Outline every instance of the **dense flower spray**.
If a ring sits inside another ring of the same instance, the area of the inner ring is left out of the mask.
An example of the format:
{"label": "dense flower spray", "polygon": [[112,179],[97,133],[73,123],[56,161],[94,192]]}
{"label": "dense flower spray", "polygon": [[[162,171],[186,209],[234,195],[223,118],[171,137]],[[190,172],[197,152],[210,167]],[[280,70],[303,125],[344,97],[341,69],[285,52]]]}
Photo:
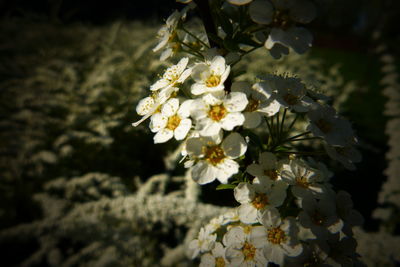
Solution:
{"label": "dense flower spray", "polygon": [[[181,1],[185,6],[182,11],[173,13],[158,33],[159,42],[153,50],[162,51],[160,61],[176,55],[185,55],[176,64],[169,67],[161,77],[150,86],[150,94],[139,102],[136,112],[143,117],[135,125],[149,119],[155,143],[163,143],[173,138],[183,142],[182,155],[185,167],[190,169],[193,180],[201,185],[219,180],[216,190],[233,189],[234,197],[239,204],[230,214],[222,214],[201,228],[197,238],[188,245],[187,255],[192,258],[200,257],[200,266],[267,266],[271,263],[283,266],[349,266],[359,261],[355,252],[355,242],[351,228],[361,223],[360,214],[352,209],[351,199],[341,197],[344,193],[335,193],[330,183],[332,174],[325,165],[314,158],[327,155],[352,169],[361,156],[355,147],[357,141],[350,123],[339,115],[322,97],[311,90],[299,78],[289,75],[277,75],[267,74],[252,81],[242,81],[233,67],[244,56],[259,48],[266,48],[275,59],[291,52],[304,53],[311,47],[312,35],[304,26],[316,17],[316,9],[311,1],[245,0]],[[205,27],[191,29],[186,20],[195,11],[199,11]],[[303,129],[298,127],[299,120],[308,125]],[[308,142],[314,142],[314,146],[307,148]]]}

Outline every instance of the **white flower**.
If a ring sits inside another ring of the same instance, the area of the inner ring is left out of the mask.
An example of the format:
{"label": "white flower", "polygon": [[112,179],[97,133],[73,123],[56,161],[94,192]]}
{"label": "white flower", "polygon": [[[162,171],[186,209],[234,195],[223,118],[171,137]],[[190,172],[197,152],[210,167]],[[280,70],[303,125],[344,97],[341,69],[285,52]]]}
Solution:
{"label": "white flower", "polygon": [[250,234],[252,230],[252,226],[246,226],[244,227],[238,226],[229,229],[227,233],[224,235],[223,242],[226,247],[226,251],[225,256],[229,263],[228,266],[241,266],[245,267],[262,266],[266,266],[267,262],[266,258],[264,257],[262,249],[256,247],[249,241]]}
{"label": "white flower", "polygon": [[329,247],[325,241],[317,240],[309,240],[303,247],[303,251],[301,255],[297,257],[293,258],[288,258],[288,262],[285,262],[285,266],[290,267],[306,266],[323,267],[331,267],[324,263],[328,255],[329,251]]}
{"label": "white flower", "polygon": [[157,52],[163,48],[165,49],[160,56],[160,60],[163,61],[165,60],[181,49],[180,45],[178,41],[179,38],[177,28],[180,21],[186,19],[186,14],[189,9],[193,8],[193,5],[187,5],[187,6],[180,11],[180,12],[176,10],[170,15],[166,21],[165,25],[161,27],[157,34],[157,37],[159,40],[158,44],[153,48],[153,52]]}
{"label": "white flower", "polygon": [[211,94],[208,94],[199,99],[195,99],[192,104],[191,115],[196,121],[196,128],[202,136],[211,136],[219,134],[222,129],[229,131],[233,130],[234,127],[242,125],[245,119],[243,114],[241,113],[245,108],[248,102],[245,93],[233,92],[227,95],[215,96]]}
{"label": "white flower", "polygon": [[192,169],[192,177],[198,184],[204,184],[212,182],[217,179],[222,183],[226,183],[231,176],[239,171],[239,164],[234,159],[244,155],[247,148],[247,145],[243,137],[239,133],[232,133],[223,140],[221,145],[211,138],[206,137],[192,138],[188,139],[186,149],[191,159],[196,162]]}
{"label": "white flower", "polygon": [[162,104],[163,104],[175,93],[179,90],[179,88],[173,87],[168,87],[155,92],[150,96],[144,98],[144,99],[140,100],[136,108],[136,112],[140,115],[143,116],[140,120],[131,124],[135,127],[139,125],[142,122],[154,114],[158,112]]}
{"label": "white flower", "polygon": [[201,258],[200,267],[215,267],[213,266],[219,267],[228,266],[227,259],[226,261],[225,254],[225,248],[220,242],[216,242],[214,247],[211,252],[212,253],[207,253],[202,256]]}
{"label": "white flower", "polygon": [[328,242],[330,249],[329,257],[326,259],[325,263],[330,266],[338,267],[343,266],[353,266],[353,261],[357,256],[356,252],[357,242],[354,238],[348,237],[341,238],[339,233],[334,235],[330,235]]}
{"label": "white flower", "polygon": [[347,236],[352,236],[352,231],[351,227],[356,226],[360,226],[363,224],[364,220],[362,216],[357,210],[353,209],[353,203],[351,199],[351,195],[348,193],[344,191],[339,191],[336,196],[336,205],[337,213],[339,216],[344,222],[344,226],[342,230]]}
{"label": "white flower", "polygon": [[240,220],[238,212],[238,211],[236,208],[228,212],[223,215],[224,220],[223,221],[223,225],[230,224],[228,223],[234,222],[238,222]]}
{"label": "white flower", "polygon": [[190,129],[192,124],[191,119],[188,118],[189,114],[189,108],[191,104],[192,100],[186,100],[179,108],[179,100],[176,98],[170,98],[162,107],[160,113],[157,113],[152,116],[150,126],[151,131],[157,133],[154,137],[154,143],[163,143],[169,140],[173,137],[177,140],[181,140],[185,138]]}
{"label": "white flower", "polygon": [[293,218],[288,217],[282,220],[277,209],[273,208],[266,210],[259,219],[263,226],[255,226],[251,234],[250,240],[254,245],[255,247],[263,249],[264,255],[269,261],[282,266],[284,262],[285,256],[294,257],[299,255],[302,251],[302,246],[297,239],[298,229]]}
{"label": "white flower", "polygon": [[277,207],[281,205],[286,197],[286,190],[287,186],[284,182],[280,181],[276,182],[273,186],[271,182],[264,179],[254,178],[253,182],[252,184],[244,183],[240,183],[234,190],[234,195],[236,200],[241,204],[238,209],[239,217],[242,222],[249,224],[258,222],[258,216],[265,210],[272,207]]}
{"label": "white flower", "polygon": [[302,201],[302,210],[298,215],[300,224],[305,228],[309,228],[316,238],[320,240],[324,240],[328,239],[329,234],[337,233],[342,229],[343,225],[343,221],[339,219],[336,213],[336,209],[335,204],[333,199],[327,198],[323,198],[317,202],[314,198],[306,197]]}
{"label": "white flower", "polygon": [[173,87],[177,87],[185,81],[190,74],[191,73],[191,69],[186,69],[189,59],[186,57],[180,60],[177,64],[170,67],[164,73],[162,78],[152,85],[151,84],[150,90],[152,91],[156,91],[165,88]]}
{"label": "white flower", "polygon": [[310,1],[304,0],[289,1],[265,0],[254,0],[249,7],[249,13],[252,20],[257,23],[271,26],[272,28],[267,40],[264,45],[270,51],[272,56],[276,58],[280,58],[282,54],[288,54],[288,47],[292,48],[297,53],[301,54],[307,51],[312,42],[312,36],[310,32],[304,28],[295,26],[299,23],[304,24],[311,22],[316,17],[316,10],[314,5]]}
{"label": "white flower", "polygon": [[307,130],[311,131],[314,136],[319,136],[324,138],[328,144],[332,145],[345,146],[354,136],[350,123],[346,119],[339,118],[334,108],[327,106],[316,105],[313,109],[308,112],[307,115],[310,120],[310,124],[308,125]]}
{"label": "white flower", "polygon": [[273,96],[279,103],[281,105],[287,108],[292,109],[297,112],[304,112],[308,111],[310,106],[313,102],[310,98],[305,95],[307,91],[304,84],[298,78],[290,77],[285,77],[274,75],[269,75],[262,78],[266,81],[266,86],[269,86],[274,93]]}
{"label": "white flower", "polygon": [[323,182],[325,182],[324,177],[317,169],[314,169],[306,165],[306,163],[299,160],[292,160],[290,164],[290,168],[285,168],[281,173],[282,179],[291,185],[291,190],[294,196],[301,199],[305,197],[310,196],[320,198],[327,190]]}
{"label": "white flower", "polygon": [[213,249],[216,239],[216,234],[212,234],[204,228],[201,228],[197,239],[193,240],[189,243],[188,248],[190,255],[190,256],[193,260],[195,258],[201,253],[207,252]]}
{"label": "white flower", "polygon": [[231,91],[234,92],[241,92],[246,94],[248,101],[248,103],[243,113],[245,117],[245,121],[242,125],[246,128],[256,128],[262,121],[262,116],[273,116],[279,111],[280,105],[276,100],[271,97],[272,92],[268,86],[264,83],[255,83],[251,89],[250,85],[246,82],[236,82],[232,84]]}
{"label": "white flower", "polygon": [[210,220],[210,222],[204,227],[207,229],[211,232],[214,232],[218,230],[224,223],[225,218],[223,217],[225,216],[221,215],[217,217]]}
{"label": "white flower", "polygon": [[288,162],[285,160],[278,161],[276,157],[273,153],[269,152],[264,152],[259,155],[259,164],[254,163],[249,165],[246,170],[250,175],[257,177],[261,180],[267,180],[271,183],[281,180],[280,170],[281,171],[283,167]]}
{"label": "white flower", "polygon": [[193,68],[191,75],[195,82],[191,87],[192,94],[196,95],[200,95],[205,93],[221,91],[224,89],[224,83],[228,76],[230,72],[230,66],[226,66],[225,59],[221,56],[215,56],[211,62],[202,63],[196,64]]}

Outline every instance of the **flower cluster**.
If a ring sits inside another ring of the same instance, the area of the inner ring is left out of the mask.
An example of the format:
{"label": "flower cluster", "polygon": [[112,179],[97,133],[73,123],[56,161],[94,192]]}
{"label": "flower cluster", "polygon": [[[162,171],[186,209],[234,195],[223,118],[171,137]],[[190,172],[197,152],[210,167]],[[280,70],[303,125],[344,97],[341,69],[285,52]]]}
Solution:
{"label": "flower cluster", "polygon": [[[233,189],[234,198],[240,205],[231,212],[214,219],[200,230],[198,237],[189,244],[190,258],[201,257],[201,266],[265,266],[269,263],[294,266],[316,264],[340,265],[357,260],[355,250],[352,227],[361,223],[360,215],[353,210],[350,197],[344,192],[335,193],[329,181],[332,174],[323,163],[302,156],[322,156],[326,154],[342,163],[346,168],[354,168],[354,164],[360,160],[360,155],[355,147],[357,140],[350,124],[325,102],[326,98],[310,90],[299,78],[289,76],[265,75],[252,82],[240,81],[232,70],[236,62],[226,50],[237,53],[241,56],[249,52],[240,48],[241,42],[232,37],[223,20],[228,20],[236,32],[245,26],[236,23],[234,13],[248,10],[249,20],[255,22],[263,34],[268,28],[265,45],[272,53],[288,53],[288,47],[301,54],[310,46],[311,36],[306,30],[297,26],[311,21],[315,16],[315,9],[309,1],[275,1],[271,0],[239,1],[214,1],[221,4],[221,10],[214,5],[209,6],[214,15],[223,14],[221,21],[212,22],[225,33],[208,34],[208,39],[187,30],[183,24],[189,5],[181,12],[174,12],[160,31],[160,41],[155,50],[167,47],[163,54],[172,48],[167,46],[176,43],[188,50],[180,50],[191,55],[183,58],[176,64],[166,69],[160,79],[150,86],[150,95],[141,100],[137,107],[137,113],[142,116],[135,126],[150,117],[150,129],[154,134],[154,143],[163,143],[173,138],[183,142],[182,153],[185,168],[190,168],[192,179],[201,185],[219,181],[218,189]],[[305,140],[316,142],[322,151],[311,151],[297,145]],[[180,37],[177,31],[183,31],[201,45],[197,47]],[[300,120],[306,123],[306,129],[298,129],[295,123]],[[241,40],[251,37],[243,29]],[[251,39],[255,48],[264,46]],[[242,5],[248,9],[239,8],[234,5]],[[210,44],[216,44],[216,47],[210,48]],[[230,38],[230,45],[225,41]]]}

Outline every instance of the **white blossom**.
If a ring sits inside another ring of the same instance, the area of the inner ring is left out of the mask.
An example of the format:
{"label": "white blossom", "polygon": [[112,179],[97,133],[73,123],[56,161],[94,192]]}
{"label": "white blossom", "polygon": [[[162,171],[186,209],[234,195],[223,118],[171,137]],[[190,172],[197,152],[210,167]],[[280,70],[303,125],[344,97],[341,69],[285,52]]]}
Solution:
{"label": "white blossom", "polygon": [[248,102],[245,94],[240,92],[231,92],[230,94],[224,95],[224,94],[217,96],[211,94],[207,94],[200,98],[194,100],[191,109],[191,115],[194,120],[196,120],[196,129],[200,134],[202,136],[211,136],[219,134],[222,130],[231,131],[234,127],[242,125],[245,119],[243,114],[241,113],[245,108]]}
{"label": "white blossom", "polygon": [[206,93],[216,92],[224,90],[224,81],[228,78],[230,71],[230,66],[226,66],[225,59],[221,56],[215,56],[211,62],[199,63],[194,66],[192,70],[191,76],[195,82],[191,87],[191,92],[195,95],[200,95]]}
{"label": "white blossom", "polygon": [[264,253],[265,258],[269,261],[282,266],[286,257],[294,257],[299,255],[302,251],[302,246],[297,239],[298,229],[293,217],[288,217],[282,220],[277,209],[272,208],[266,210],[260,217],[261,226],[255,226],[251,234],[250,241],[258,248],[262,248]]}
{"label": "white blossom", "polygon": [[216,142],[212,138],[206,137],[190,138],[187,142],[186,149],[191,159],[195,162],[192,168],[192,177],[198,184],[204,184],[212,182],[217,179],[222,183],[226,183],[231,176],[239,171],[239,164],[234,160],[244,154],[247,148],[247,145],[243,137],[239,134],[234,132],[225,138],[222,143]]}
{"label": "white blossom", "polygon": [[277,207],[281,205],[286,197],[286,183],[279,181],[272,185],[271,181],[264,179],[255,177],[252,184],[246,183],[240,183],[234,190],[234,195],[236,200],[241,204],[238,209],[239,217],[242,222],[247,224],[254,223],[258,223],[258,216],[265,210],[272,207]]}
{"label": "white blossom", "polygon": [[186,69],[189,60],[187,57],[183,57],[177,64],[170,67],[166,70],[162,77],[162,78],[152,85],[151,84],[150,90],[152,91],[156,91],[165,88],[173,87],[177,87],[181,84],[190,76],[191,70],[192,69]]}
{"label": "white blossom", "polygon": [[196,258],[199,254],[200,253],[202,253],[210,251],[214,247],[216,240],[216,234],[213,234],[206,230],[206,228],[201,228],[198,235],[197,239],[191,241],[189,244],[188,248],[190,252],[191,256],[192,259]]}
{"label": "white blossom", "polygon": [[267,180],[271,183],[278,181],[282,179],[280,173],[284,166],[288,164],[288,160],[282,160],[278,161],[277,157],[273,153],[269,152],[264,152],[259,155],[258,163],[252,163],[247,167],[246,171],[253,176],[257,177],[261,180]]}
{"label": "white blossom", "polygon": [[171,98],[163,105],[160,112],[155,114],[151,117],[151,121],[150,126],[151,131],[157,133],[154,137],[154,143],[163,143],[169,140],[173,137],[177,140],[181,140],[185,138],[190,129],[192,124],[191,119],[188,118],[189,114],[189,107],[192,101],[193,100],[188,100],[183,103],[180,107],[178,98]]}
{"label": "white blossom", "polygon": [[279,111],[280,105],[276,100],[271,97],[272,93],[271,89],[267,86],[263,82],[254,84],[252,87],[246,82],[236,82],[232,84],[231,92],[240,92],[245,93],[248,100],[248,103],[246,107],[243,112],[245,119],[243,126],[246,128],[256,128],[262,121],[262,116],[272,116]]}

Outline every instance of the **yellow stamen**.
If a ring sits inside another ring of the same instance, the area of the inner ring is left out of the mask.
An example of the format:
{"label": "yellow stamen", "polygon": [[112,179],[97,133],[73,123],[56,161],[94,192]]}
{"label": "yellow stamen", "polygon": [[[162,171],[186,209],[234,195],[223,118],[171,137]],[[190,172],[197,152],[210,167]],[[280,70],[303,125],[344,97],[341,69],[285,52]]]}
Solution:
{"label": "yellow stamen", "polygon": [[221,76],[212,74],[212,75],[209,76],[205,83],[207,87],[215,87],[219,85],[221,81]]}
{"label": "yellow stamen", "polygon": [[227,114],[228,112],[224,106],[222,105],[224,104],[220,104],[220,105],[211,106],[208,112],[208,116],[213,120],[215,121],[219,121],[223,119]]}
{"label": "yellow stamen", "polygon": [[286,237],[284,231],[279,228],[273,228],[269,230],[268,229],[267,238],[270,243],[276,244],[279,244],[285,241],[286,239]]}
{"label": "yellow stamen", "polygon": [[168,121],[166,127],[168,129],[173,131],[174,130],[178,127],[181,121],[181,119],[178,115],[174,115],[170,117],[169,116]]}
{"label": "yellow stamen", "polygon": [[242,251],[244,255],[245,261],[253,260],[255,256],[256,250],[256,248],[251,244],[247,242],[245,242],[242,248]]}
{"label": "yellow stamen", "polygon": [[216,145],[215,146],[207,147],[205,147],[205,157],[206,161],[207,161],[213,165],[217,165],[225,159],[225,155],[223,150],[220,146]]}
{"label": "yellow stamen", "polygon": [[259,210],[264,208],[268,203],[268,198],[266,194],[262,193],[256,193],[256,195],[251,203],[255,208]]}

